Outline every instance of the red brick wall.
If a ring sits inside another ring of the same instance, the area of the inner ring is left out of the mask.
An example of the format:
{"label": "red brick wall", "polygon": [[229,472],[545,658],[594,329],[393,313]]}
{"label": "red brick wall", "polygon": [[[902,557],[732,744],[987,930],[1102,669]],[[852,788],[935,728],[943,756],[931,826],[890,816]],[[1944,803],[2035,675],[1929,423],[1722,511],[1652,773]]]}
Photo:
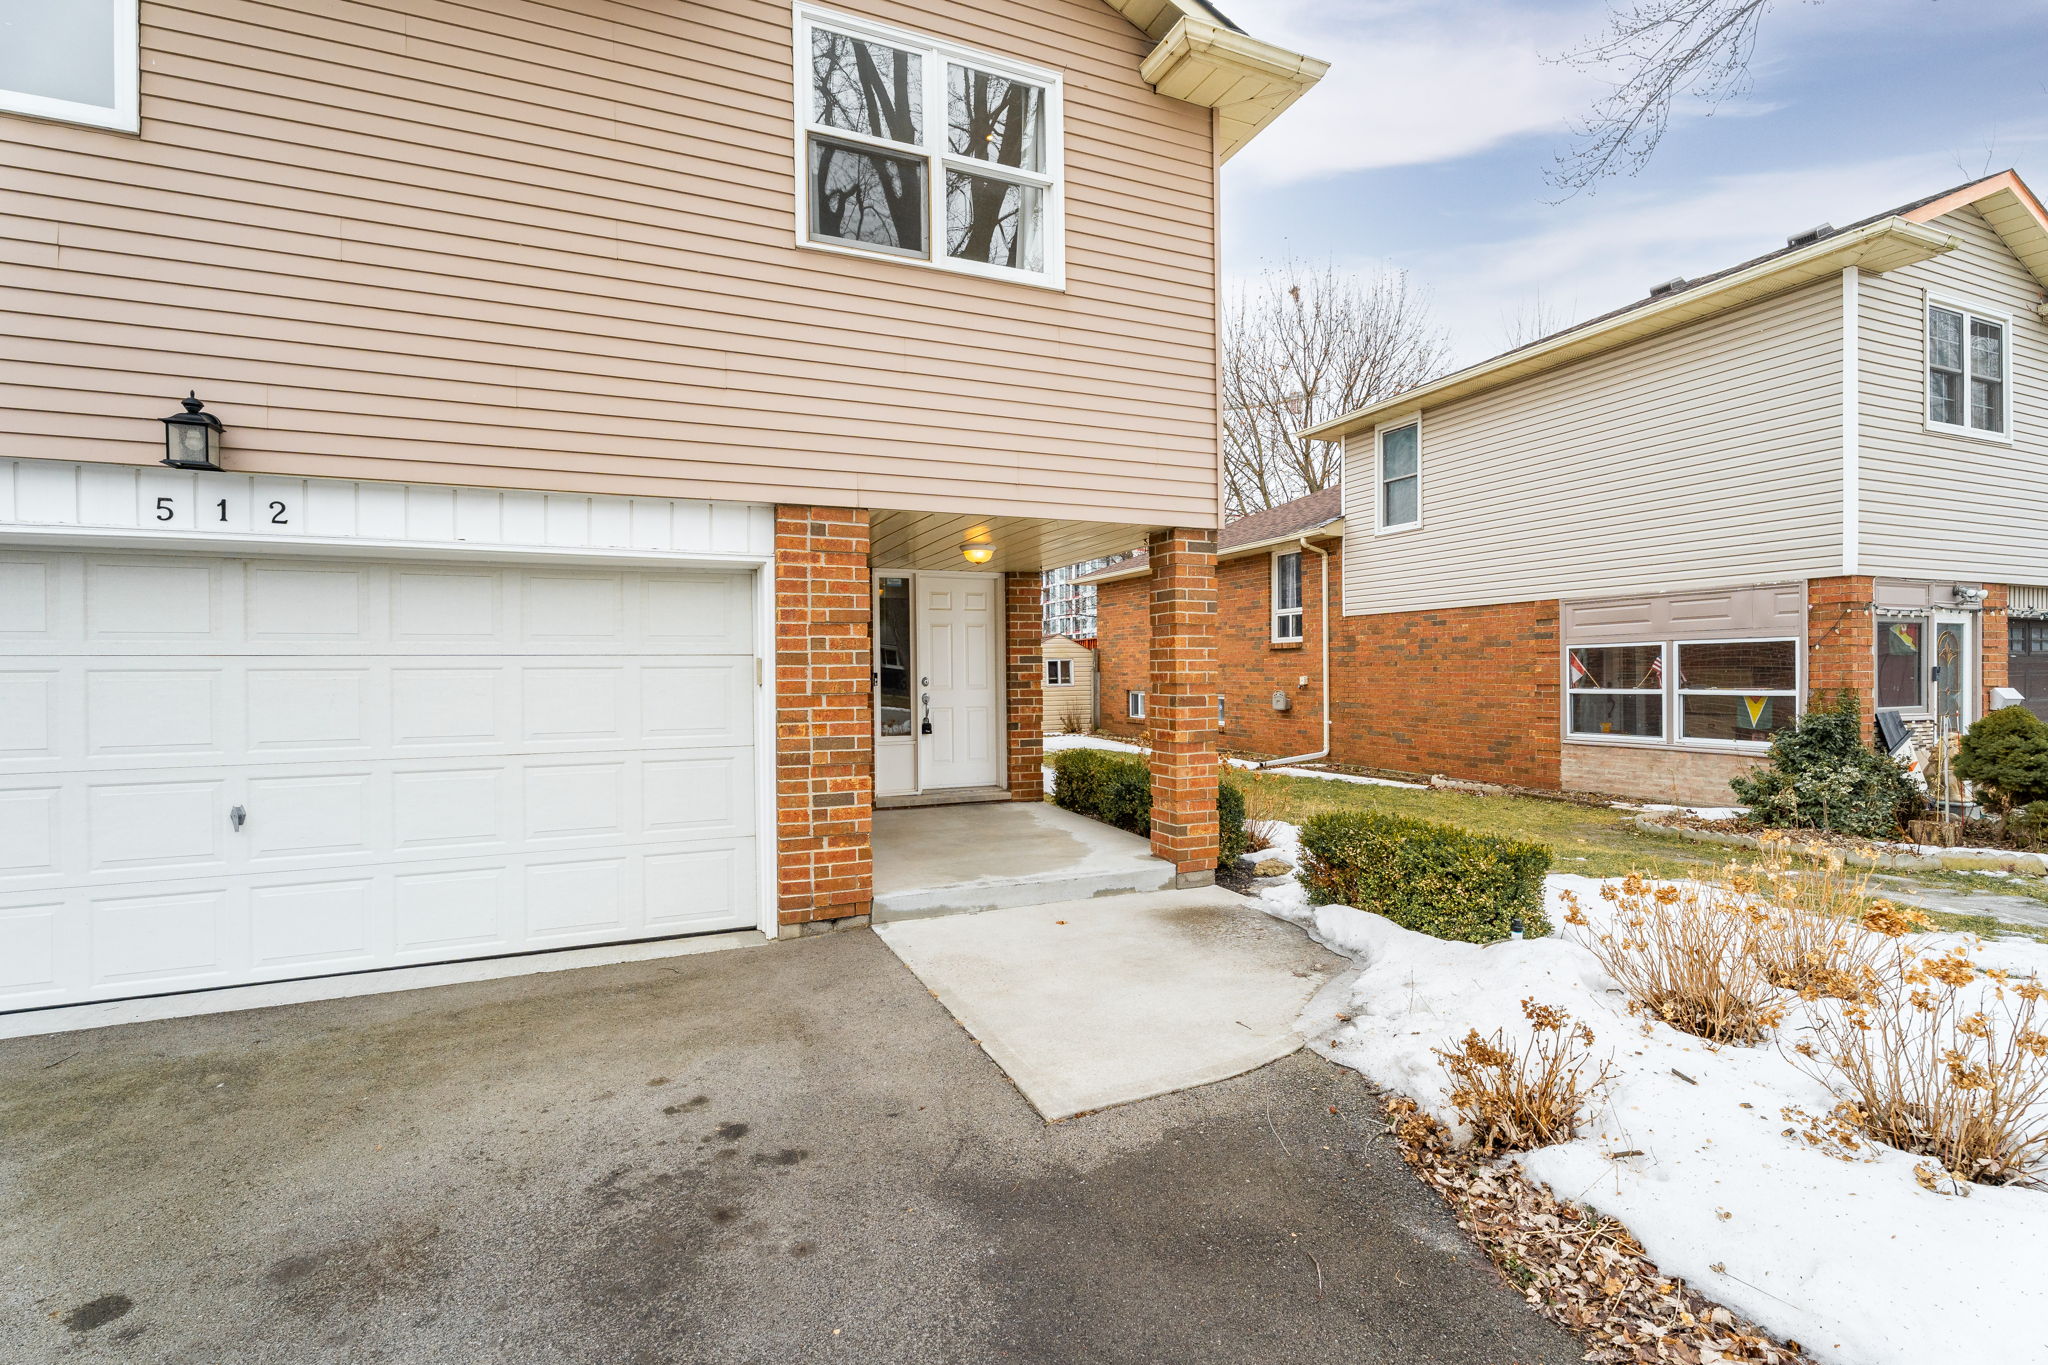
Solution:
{"label": "red brick wall", "polygon": [[776,509],[775,575],[777,835],[779,852],[778,921],[793,924],[868,914],[872,897],[871,852],[873,765],[870,641],[869,517],[865,510],[780,505]]}
{"label": "red brick wall", "polygon": [[1218,858],[1217,786],[1218,782],[1215,719],[1217,605],[1213,531],[1177,529],[1154,533],[1149,539],[1149,645],[1152,685],[1147,707],[1148,742],[1151,749],[1152,852],[1173,864],[1184,877],[1212,874]]}
{"label": "red brick wall", "polygon": [[1006,763],[1007,785],[1013,799],[1031,801],[1044,800],[1042,771],[1044,718],[1043,609],[1042,574],[1035,571],[1005,574]]}
{"label": "red brick wall", "polygon": [[1876,677],[1875,584],[1871,576],[1851,576],[1808,580],[1808,645],[1807,682],[1809,699],[1832,698],[1832,694],[1845,689],[1856,693],[1865,721],[1873,721]]}
{"label": "red brick wall", "polygon": [[1986,594],[1981,617],[1982,647],[1981,671],[1983,695],[1979,707],[1986,712],[1990,707],[1990,689],[2009,685],[2010,648],[2009,643],[2009,619],[2010,593],[2007,584],[1985,584]]}
{"label": "red brick wall", "polygon": [[[1348,618],[1341,615],[1341,548],[1332,545],[1333,759],[1343,763],[1545,788],[1560,786],[1558,611],[1555,601]],[[1218,565],[1220,687],[1226,702],[1221,742],[1229,748],[1272,757],[1311,752],[1321,744],[1320,566],[1313,552],[1304,561],[1304,640],[1300,646],[1276,646],[1270,639],[1270,556],[1262,551]],[[1140,726],[1124,718],[1124,689],[1143,685],[1147,648],[1143,610],[1150,580],[1143,576],[1104,584],[1099,591],[1098,659],[1105,731],[1136,737]],[[1285,691],[1293,705],[1285,714],[1272,710],[1274,691]]]}

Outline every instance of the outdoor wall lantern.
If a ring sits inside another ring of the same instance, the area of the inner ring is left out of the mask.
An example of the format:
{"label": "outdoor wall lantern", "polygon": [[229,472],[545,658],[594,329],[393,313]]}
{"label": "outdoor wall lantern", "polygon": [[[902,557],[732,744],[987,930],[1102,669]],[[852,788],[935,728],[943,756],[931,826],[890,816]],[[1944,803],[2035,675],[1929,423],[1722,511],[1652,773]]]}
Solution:
{"label": "outdoor wall lantern", "polygon": [[184,411],[160,419],[165,427],[165,455],[161,463],[176,468],[219,472],[222,468],[219,461],[223,424],[215,415],[203,411],[203,402],[197,399],[195,390],[180,402]]}
{"label": "outdoor wall lantern", "polygon": [[995,555],[996,547],[993,543],[983,541],[964,544],[961,548],[962,557],[970,564],[981,565],[989,563]]}

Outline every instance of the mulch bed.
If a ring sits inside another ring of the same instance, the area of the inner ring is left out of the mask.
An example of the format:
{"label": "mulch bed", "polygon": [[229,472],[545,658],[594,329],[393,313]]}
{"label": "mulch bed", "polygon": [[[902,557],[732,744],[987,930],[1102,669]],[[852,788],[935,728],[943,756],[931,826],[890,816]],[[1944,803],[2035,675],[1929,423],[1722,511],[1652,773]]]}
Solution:
{"label": "mulch bed", "polygon": [[1511,1162],[1497,1162],[1453,1145],[1443,1127],[1405,1096],[1384,1098],[1390,1132],[1411,1168],[1449,1203],[1460,1224],[1534,1308],[1587,1342],[1586,1360],[1607,1365],[1675,1362],[1679,1365],[1815,1365],[1796,1342],[1781,1341],[1658,1270],[1623,1224],[1557,1198]]}

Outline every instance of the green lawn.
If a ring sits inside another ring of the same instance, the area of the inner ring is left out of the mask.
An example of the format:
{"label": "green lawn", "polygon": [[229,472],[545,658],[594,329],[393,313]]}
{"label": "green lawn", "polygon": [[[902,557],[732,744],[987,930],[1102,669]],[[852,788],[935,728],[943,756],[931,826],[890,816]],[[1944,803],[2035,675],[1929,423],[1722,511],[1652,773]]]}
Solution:
{"label": "green lawn", "polygon": [[[1645,832],[1633,826],[1633,812],[1558,800],[1349,783],[1321,779],[1238,772],[1232,778],[1246,789],[1249,816],[1299,823],[1319,811],[1338,809],[1376,810],[1437,821],[1477,832],[1542,843],[1552,851],[1554,871],[1606,878],[1636,872],[1662,878],[1707,875],[1725,867],[1753,865],[1761,860],[1755,851],[1704,844]],[[2048,930],[1998,921],[1987,916],[1928,911],[1942,928],[1989,934],[2019,932],[2048,941]],[[1985,883],[1954,874],[1915,874],[1911,880],[1923,890],[1987,889]],[[2048,889],[2014,881],[1999,883],[1997,890],[2048,901]]]}

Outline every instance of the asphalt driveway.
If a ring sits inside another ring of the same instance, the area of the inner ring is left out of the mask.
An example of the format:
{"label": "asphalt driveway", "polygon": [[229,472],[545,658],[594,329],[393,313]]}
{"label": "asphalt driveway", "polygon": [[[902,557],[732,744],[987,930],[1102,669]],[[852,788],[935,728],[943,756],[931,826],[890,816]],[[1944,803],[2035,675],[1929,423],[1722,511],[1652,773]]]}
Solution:
{"label": "asphalt driveway", "polygon": [[1048,1126],[874,935],[855,931],[742,951],[0,1043],[0,1361],[264,1362],[664,1362],[1017,1362],[1562,1365],[1581,1351],[1506,1288],[1378,1133],[1373,1099],[1356,1077],[1304,1052],[1237,1079]]}

